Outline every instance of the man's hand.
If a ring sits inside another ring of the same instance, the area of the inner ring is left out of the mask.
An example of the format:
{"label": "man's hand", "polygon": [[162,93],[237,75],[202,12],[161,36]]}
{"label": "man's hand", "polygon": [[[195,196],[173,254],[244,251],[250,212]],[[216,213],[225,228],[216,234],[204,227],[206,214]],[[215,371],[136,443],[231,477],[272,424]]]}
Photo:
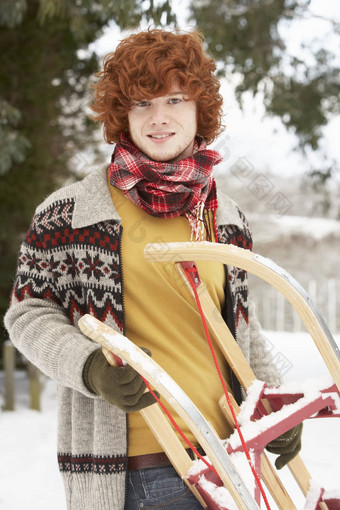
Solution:
{"label": "man's hand", "polygon": [[279,456],[275,462],[276,469],[280,469],[284,466],[298,454],[301,448],[302,422],[277,438],[269,443],[266,447],[267,451],[274,454],[278,454]]}
{"label": "man's hand", "polygon": [[[109,403],[116,406],[127,413],[138,411],[156,402],[153,396],[150,392],[144,393],[146,386],[139,373],[129,365],[116,367],[109,364],[106,359],[100,348],[89,356],[84,367],[83,376],[84,383],[89,390],[105,399]],[[151,355],[150,351],[143,349],[147,354]]]}

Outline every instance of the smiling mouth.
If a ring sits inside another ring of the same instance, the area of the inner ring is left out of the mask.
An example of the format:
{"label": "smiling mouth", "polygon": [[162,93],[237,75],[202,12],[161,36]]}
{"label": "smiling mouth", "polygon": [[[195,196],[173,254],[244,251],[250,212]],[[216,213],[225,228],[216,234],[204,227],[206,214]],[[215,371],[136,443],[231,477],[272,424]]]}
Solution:
{"label": "smiling mouth", "polygon": [[172,133],[155,134],[151,134],[147,135],[149,138],[157,140],[165,139],[170,137],[174,135],[176,133],[170,132]]}

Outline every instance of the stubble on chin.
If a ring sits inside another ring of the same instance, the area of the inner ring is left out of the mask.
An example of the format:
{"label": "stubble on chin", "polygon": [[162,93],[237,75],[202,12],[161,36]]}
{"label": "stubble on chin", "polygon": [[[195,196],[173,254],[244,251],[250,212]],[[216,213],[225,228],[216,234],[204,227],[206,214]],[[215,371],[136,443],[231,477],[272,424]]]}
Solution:
{"label": "stubble on chin", "polygon": [[165,150],[163,154],[154,154],[154,158],[151,154],[151,150],[149,157],[155,161],[167,163],[171,163],[179,161],[188,157],[193,154],[193,149],[194,143],[192,140],[184,149],[181,147],[176,147],[178,148],[167,152]]}
{"label": "stubble on chin", "polygon": [[148,150],[146,147],[146,150],[142,151],[149,159],[157,162],[161,162],[168,163],[173,162],[178,156],[179,158],[181,153],[175,150],[169,151],[158,151]]}

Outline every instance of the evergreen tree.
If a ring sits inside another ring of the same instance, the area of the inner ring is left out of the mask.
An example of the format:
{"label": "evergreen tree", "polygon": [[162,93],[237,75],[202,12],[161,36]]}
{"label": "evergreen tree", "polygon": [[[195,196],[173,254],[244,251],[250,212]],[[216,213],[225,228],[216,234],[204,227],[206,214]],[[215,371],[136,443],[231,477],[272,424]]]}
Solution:
{"label": "evergreen tree", "polygon": [[[81,149],[90,145],[95,148],[93,133],[94,125],[86,116],[89,99],[89,79],[98,66],[97,56],[88,51],[89,44],[97,39],[108,22],[114,21],[122,29],[138,26],[142,20],[154,25],[176,25],[176,17],[169,0],[74,0],[0,0],[0,7],[0,213],[2,220],[0,232],[0,316],[6,311],[14,274],[18,249],[36,206],[48,194],[63,183],[72,171],[74,157]],[[241,105],[245,92],[262,93],[267,114],[279,117],[287,128],[296,132],[301,150],[319,150],[323,127],[340,109],[339,66],[334,55],[321,46],[313,53],[314,64],[307,64],[304,60],[288,55],[280,31],[280,23],[289,23],[308,14],[311,0],[192,0],[190,6],[191,20],[206,36],[208,48],[218,61],[220,76],[237,75],[241,77],[235,93]],[[335,165],[328,161],[328,166],[313,169],[315,174],[325,181],[334,173]],[[340,27],[331,20],[334,36],[339,36]]]}
{"label": "evergreen tree", "polygon": [[[288,53],[283,38],[280,34],[280,26],[313,16],[309,8],[312,0],[201,0],[197,2],[192,1],[190,5],[191,18],[205,35],[209,49],[219,63],[220,74],[227,77],[237,75],[241,78],[235,92],[240,105],[245,93],[262,94],[267,115],[279,117],[286,128],[296,134],[298,141],[298,148],[306,153],[320,149],[320,141],[322,137],[322,129],[332,117],[340,113],[340,103],[339,56],[323,47],[321,40],[309,48],[309,57],[308,61]],[[314,173],[325,180],[338,169],[335,162],[327,160],[324,168],[314,169]],[[334,36],[340,36],[340,25],[331,19],[324,19],[329,25]]]}
{"label": "evergreen tree", "polygon": [[[98,68],[98,60],[96,55],[88,51],[89,44],[98,38],[109,21],[115,21],[122,29],[138,25],[142,18],[157,22],[172,23],[174,19],[168,2],[155,6],[152,0],[145,11],[138,0],[78,0],[74,2],[62,0],[0,0],[0,49],[1,55],[0,78],[0,215],[2,219],[0,233],[0,317],[7,310],[15,270],[18,250],[23,236],[27,229],[35,208],[48,194],[61,185],[71,173],[75,155],[90,144],[95,149],[93,133],[95,124],[87,118],[87,107],[90,100],[89,78]],[[6,333],[1,325],[3,338]]]}

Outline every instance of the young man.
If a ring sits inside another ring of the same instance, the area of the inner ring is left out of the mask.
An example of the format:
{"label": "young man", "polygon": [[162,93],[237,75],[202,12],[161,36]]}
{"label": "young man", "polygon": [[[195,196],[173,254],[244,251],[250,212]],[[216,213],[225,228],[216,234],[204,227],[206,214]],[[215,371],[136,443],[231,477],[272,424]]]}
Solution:
{"label": "young man", "polygon": [[[11,304],[5,320],[12,341],[26,357],[57,382],[59,414],[58,459],[65,485],[68,510],[130,510],[139,508],[194,509],[201,508],[172,467],[137,410],[154,403],[152,395],[146,392],[139,374],[129,367],[111,368],[97,345],[80,333],[77,323],[82,314],[89,313],[121,332],[138,345],[150,350],[153,357],[178,382],[224,439],[231,433],[217,405],[222,390],[205,341],[199,317],[188,293],[171,265],[150,264],[144,260],[143,251],[146,243],[199,240],[236,244],[251,249],[251,235],[243,214],[230,199],[217,193],[212,171],[221,156],[205,147],[221,132],[221,98],[213,60],[203,53],[201,37],[196,33],[184,34],[158,30],[150,30],[127,37],[105,60],[103,71],[99,73],[92,107],[96,119],[103,124],[106,142],[116,144],[111,164],[90,173],[83,181],[57,191],[39,206],[21,249]],[[248,304],[248,290],[244,271],[232,272],[218,263],[203,262],[198,265],[200,276],[259,378],[273,384],[280,381],[267,350],[252,308]],[[278,467],[284,465],[300,449],[300,428],[296,428],[271,448],[279,454]],[[231,384],[230,372],[217,348],[217,354],[225,379]],[[177,420],[190,440],[195,440],[182,422]],[[209,381],[202,389],[200,380]]]}

